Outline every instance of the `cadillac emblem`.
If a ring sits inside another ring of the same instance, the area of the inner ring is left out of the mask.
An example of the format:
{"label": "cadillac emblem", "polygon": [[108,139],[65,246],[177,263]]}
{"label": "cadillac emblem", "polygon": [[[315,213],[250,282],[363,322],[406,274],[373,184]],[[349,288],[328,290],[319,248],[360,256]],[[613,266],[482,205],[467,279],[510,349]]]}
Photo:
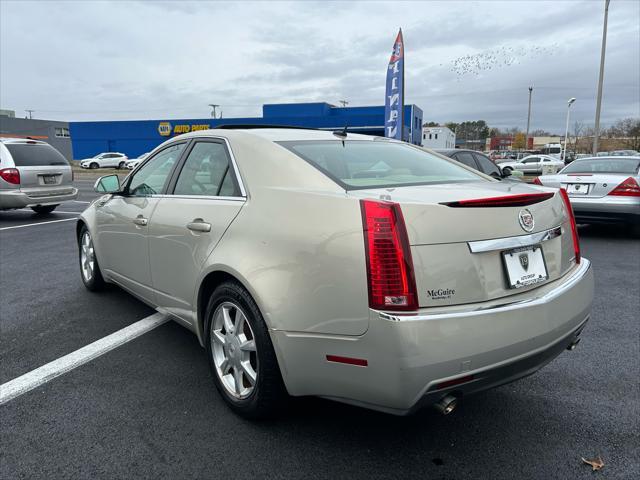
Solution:
{"label": "cadillac emblem", "polygon": [[529,232],[533,230],[534,226],[534,218],[531,212],[527,209],[522,209],[519,213],[518,218],[520,225],[525,231]]}

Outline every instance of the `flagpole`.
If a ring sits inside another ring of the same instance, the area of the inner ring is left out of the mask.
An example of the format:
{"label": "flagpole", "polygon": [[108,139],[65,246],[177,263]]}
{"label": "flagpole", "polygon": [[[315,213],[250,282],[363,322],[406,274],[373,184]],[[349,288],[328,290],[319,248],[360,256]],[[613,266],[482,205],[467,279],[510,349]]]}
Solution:
{"label": "flagpole", "polygon": [[400,29],[400,35],[402,43],[402,86],[401,109],[401,141],[404,141],[404,114],[405,110],[404,105],[404,95],[406,86],[405,71],[405,53],[404,48],[405,46],[401,28]]}

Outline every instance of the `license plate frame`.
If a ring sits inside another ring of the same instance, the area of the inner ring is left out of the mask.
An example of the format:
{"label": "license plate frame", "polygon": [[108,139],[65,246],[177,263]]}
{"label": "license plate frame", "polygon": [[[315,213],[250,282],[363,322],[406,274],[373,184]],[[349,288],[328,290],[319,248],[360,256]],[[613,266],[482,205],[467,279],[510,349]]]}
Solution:
{"label": "license plate frame", "polygon": [[569,183],[566,187],[567,193],[570,195],[587,195],[589,190],[589,185],[587,184],[573,183]]}
{"label": "license plate frame", "polygon": [[[511,289],[518,289],[545,282],[549,277],[543,250],[539,244],[507,250],[501,252],[502,260],[507,282],[507,286]],[[521,258],[525,255],[526,259]]]}

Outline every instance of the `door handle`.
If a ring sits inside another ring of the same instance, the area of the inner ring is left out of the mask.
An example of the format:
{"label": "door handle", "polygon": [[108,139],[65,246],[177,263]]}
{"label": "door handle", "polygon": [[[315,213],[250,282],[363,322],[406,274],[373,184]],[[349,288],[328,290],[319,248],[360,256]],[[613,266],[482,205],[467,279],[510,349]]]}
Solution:
{"label": "door handle", "polygon": [[139,216],[133,219],[133,223],[140,226],[146,226],[148,223],[148,219],[145,218],[141,216]]}
{"label": "door handle", "polygon": [[198,218],[186,225],[187,229],[197,232],[210,232],[211,230],[211,224],[206,222],[204,222],[202,218]]}

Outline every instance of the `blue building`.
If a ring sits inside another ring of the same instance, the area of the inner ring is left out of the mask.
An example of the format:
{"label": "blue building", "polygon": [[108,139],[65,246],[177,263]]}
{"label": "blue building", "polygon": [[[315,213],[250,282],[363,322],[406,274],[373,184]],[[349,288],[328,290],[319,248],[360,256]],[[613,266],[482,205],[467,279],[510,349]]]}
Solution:
{"label": "blue building", "polygon": [[[164,141],[173,136],[193,131],[214,128],[220,125],[266,125],[293,126],[331,130],[342,129],[347,125],[349,131],[356,133],[384,136],[384,106],[352,107],[337,107],[324,102],[318,103],[283,104],[263,104],[263,117],[245,118],[158,120],[122,121],[69,122],[74,159],[87,158],[106,151],[122,152],[132,158],[151,150]],[[418,145],[421,143],[423,111],[415,105],[404,106],[405,140]]]}

